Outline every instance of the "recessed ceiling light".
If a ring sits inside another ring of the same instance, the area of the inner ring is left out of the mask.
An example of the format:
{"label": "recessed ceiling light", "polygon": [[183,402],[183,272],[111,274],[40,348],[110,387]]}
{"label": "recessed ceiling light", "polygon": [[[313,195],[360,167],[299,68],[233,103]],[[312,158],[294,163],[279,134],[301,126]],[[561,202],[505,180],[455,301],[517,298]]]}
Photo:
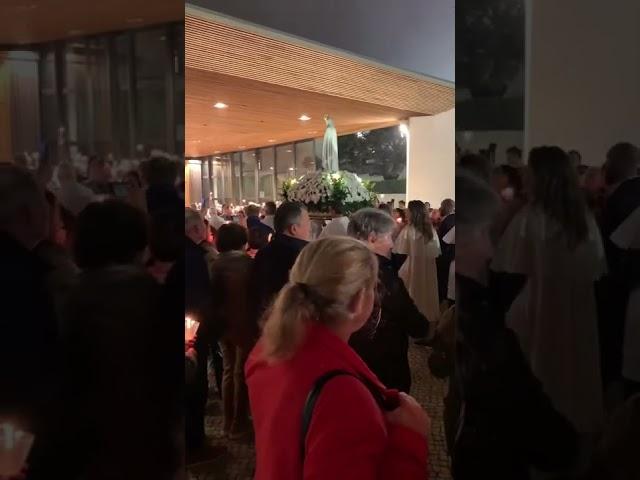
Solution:
{"label": "recessed ceiling light", "polygon": [[213,154],[216,154],[221,153],[219,152],[221,151],[217,150],[213,152],[215,153]]}
{"label": "recessed ceiling light", "polygon": [[289,167],[289,171],[293,171],[295,169],[293,167]]}
{"label": "recessed ceiling light", "polygon": [[311,120],[311,117],[307,116],[309,115],[303,114],[299,117],[299,120],[303,121],[307,121]]}
{"label": "recessed ceiling light", "polygon": [[268,142],[271,143],[275,143],[276,140],[274,139],[269,139]]}
{"label": "recessed ceiling light", "polygon": [[311,134],[315,134],[318,132],[314,130],[315,131],[309,131],[306,133]]}
{"label": "recessed ceiling light", "polygon": [[288,153],[292,153],[292,151],[293,150],[289,149],[285,151]]}
{"label": "recessed ceiling light", "polygon": [[247,147],[244,145],[242,145],[237,147],[240,149],[244,149]]}
{"label": "recessed ceiling light", "polygon": [[228,108],[228,105],[222,102],[218,102],[214,104],[214,108],[220,109],[224,109]]}

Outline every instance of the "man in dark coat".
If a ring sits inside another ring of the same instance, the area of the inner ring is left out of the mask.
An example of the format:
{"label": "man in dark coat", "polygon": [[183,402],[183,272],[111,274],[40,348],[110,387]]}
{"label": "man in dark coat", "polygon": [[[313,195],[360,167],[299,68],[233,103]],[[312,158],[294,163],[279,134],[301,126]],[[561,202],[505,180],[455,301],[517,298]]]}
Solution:
{"label": "man in dark coat", "polygon": [[291,202],[285,202],[277,209],[274,220],[275,235],[270,243],[256,254],[253,270],[252,291],[257,293],[256,309],[255,314],[257,319],[261,318],[263,313],[269,306],[279,292],[289,279],[289,273],[302,249],[306,246],[311,236],[311,224],[309,215],[306,209],[302,204]]}
{"label": "man in dark coat", "polygon": [[250,233],[254,229],[259,230],[262,235],[266,237],[270,234],[274,234],[274,230],[260,220],[259,214],[260,216],[260,207],[256,205],[250,205],[245,208],[245,212],[247,219],[247,228]]}
{"label": "man in dark coat", "polygon": [[350,344],[382,382],[385,386],[409,393],[411,385],[411,375],[408,359],[408,336],[416,338],[428,336],[429,328],[429,321],[416,307],[398,273],[397,263],[392,260],[391,251],[393,244],[392,236],[395,226],[394,220],[384,211],[377,209],[362,209],[351,216],[348,231],[349,235],[366,243],[376,255],[379,265],[378,300],[371,319],[364,327],[350,337]]}
{"label": "man in dark coat", "polygon": [[631,262],[626,251],[617,247],[611,240],[611,235],[629,216],[636,208],[640,207],[640,177],[637,172],[640,165],[640,150],[634,145],[627,143],[621,143],[612,147],[607,154],[604,170],[608,193],[606,197],[601,219],[601,229],[608,266],[608,274],[598,286],[600,329],[603,371],[605,385],[620,378],[622,363],[622,348],[626,310],[631,287]]}
{"label": "man in dark coat", "polygon": [[53,301],[48,292],[46,281],[50,268],[33,252],[38,244],[46,238],[48,230],[48,208],[43,191],[29,171],[12,164],[0,164],[0,303],[2,310],[0,314],[0,415],[11,418],[20,428],[35,434],[36,438],[30,460],[32,472],[39,467],[40,452],[49,448],[47,431],[55,414],[54,408],[59,382],[58,322],[55,314]]}
{"label": "man in dark coat", "polygon": [[449,244],[444,241],[445,236],[455,225],[455,202],[451,199],[446,199],[441,202],[440,213],[442,219],[437,231],[441,248],[441,255],[436,259],[438,280],[439,298],[440,302],[444,301],[447,297],[447,290],[450,266],[455,257],[455,244]]}
{"label": "man in dark coat", "polygon": [[[203,446],[205,438],[204,419],[208,391],[207,370],[207,363],[210,340],[214,335],[208,330],[211,292],[211,285],[208,267],[205,257],[208,252],[199,245],[206,237],[206,231],[204,221],[200,214],[195,210],[187,208],[185,212],[185,238],[184,270],[185,314],[200,322],[200,325],[195,343],[195,349],[197,353],[197,370],[194,383],[187,387],[186,441],[188,450],[193,451]],[[222,375],[221,364],[216,372],[216,379]]]}

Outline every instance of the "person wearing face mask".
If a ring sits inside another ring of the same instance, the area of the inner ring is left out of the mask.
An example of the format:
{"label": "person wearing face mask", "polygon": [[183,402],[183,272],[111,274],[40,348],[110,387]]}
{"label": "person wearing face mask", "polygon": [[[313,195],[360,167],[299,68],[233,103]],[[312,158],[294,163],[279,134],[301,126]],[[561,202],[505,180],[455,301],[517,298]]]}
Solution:
{"label": "person wearing face mask", "polygon": [[392,237],[395,226],[393,218],[383,211],[376,209],[363,209],[352,215],[348,229],[349,236],[364,242],[375,255],[378,262],[378,294],[376,311],[365,327],[352,335],[350,344],[378,377],[387,387],[408,393],[411,386],[411,375],[408,359],[408,337],[423,338],[429,334],[429,323],[426,317],[419,311],[399,276],[397,267],[392,259],[393,242]]}
{"label": "person wearing face mask", "polygon": [[372,314],[378,273],[378,262],[373,252],[361,242],[347,237],[330,237],[310,243],[302,250],[291,270],[290,279],[281,290],[267,318],[261,338],[249,357],[245,369],[256,440],[256,480],[341,479],[358,479],[367,480],[396,478],[415,480],[427,478],[427,466],[429,418],[413,397],[387,389],[347,343],[352,334],[362,328]]}

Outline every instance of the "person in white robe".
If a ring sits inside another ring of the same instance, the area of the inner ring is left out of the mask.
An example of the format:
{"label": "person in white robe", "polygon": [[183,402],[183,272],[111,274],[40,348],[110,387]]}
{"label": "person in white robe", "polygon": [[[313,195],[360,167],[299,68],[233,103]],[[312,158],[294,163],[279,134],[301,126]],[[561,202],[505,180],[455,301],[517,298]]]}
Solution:
{"label": "person in white robe", "polygon": [[438,237],[426,213],[424,203],[418,200],[410,201],[407,210],[408,216],[408,224],[397,237],[394,248],[394,253],[407,255],[407,258],[400,269],[399,274],[415,304],[423,315],[431,322],[437,322],[440,316],[436,259],[441,253]]}
{"label": "person in white robe", "polygon": [[602,241],[596,222],[587,209],[578,187],[577,178],[566,153],[557,147],[540,147],[532,150],[529,163],[533,174],[532,199],[515,215],[498,244],[491,268],[497,272],[525,274],[529,279],[507,314],[506,323],[516,334],[533,371],[556,408],[571,422],[579,433],[586,434],[598,432],[602,425],[604,415],[596,303],[594,283],[606,273],[606,263]]}

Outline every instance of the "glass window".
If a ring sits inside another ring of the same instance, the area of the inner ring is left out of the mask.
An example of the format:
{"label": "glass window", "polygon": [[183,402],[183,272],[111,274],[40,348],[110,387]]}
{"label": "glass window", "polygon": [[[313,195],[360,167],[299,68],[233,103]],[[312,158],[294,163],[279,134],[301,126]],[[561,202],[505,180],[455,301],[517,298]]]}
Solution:
{"label": "glass window", "polygon": [[87,58],[88,47],[85,40],[75,40],[67,44],[65,53],[66,75],[66,87],[64,91],[66,103],[67,117],[67,137],[70,144],[75,144],[82,153],[91,153],[91,129],[92,119],[90,114],[89,81]]}
{"label": "glass window", "polygon": [[133,100],[131,86],[131,61],[132,57],[131,40],[130,34],[121,34],[113,39],[112,78],[114,82],[112,90],[113,94],[112,105],[113,111],[116,121],[113,122],[113,132],[115,143],[114,149],[117,155],[122,156],[133,156],[135,149],[134,139],[132,136],[132,128],[134,123]]}
{"label": "glass window", "polygon": [[256,155],[255,151],[246,151],[241,153],[242,165],[242,190],[243,200],[250,201],[257,201],[258,197],[256,190]]}
{"label": "glass window", "polygon": [[218,161],[220,163],[218,164],[220,174],[218,175],[219,195],[220,200],[224,203],[229,203],[234,200],[233,187],[232,154],[222,156]]}
{"label": "glass window", "polygon": [[313,140],[297,143],[295,146],[296,172],[297,177],[316,170],[315,154],[314,149],[314,144]]}
{"label": "glass window", "polygon": [[243,200],[243,196],[240,165],[241,155],[240,153],[233,153],[231,157],[231,171],[232,177],[231,194],[232,202],[238,204]]}
{"label": "glass window", "polygon": [[274,190],[274,147],[269,147],[267,148],[259,149],[257,152],[259,176],[259,202],[275,201],[278,196]]}
{"label": "glass window", "polygon": [[295,157],[292,143],[289,145],[276,146],[276,166],[277,178],[276,187],[279,192],[285,180],[296,176],[295,165]]}
{"label": "glass window", "polygon": [[167,149],[167,94],[167,76],[170,69],[166,29],[140,31],[135,33],[136,108],[136,125],[137,143],[144,145],[148,149],[158,148],[163,150]]}

